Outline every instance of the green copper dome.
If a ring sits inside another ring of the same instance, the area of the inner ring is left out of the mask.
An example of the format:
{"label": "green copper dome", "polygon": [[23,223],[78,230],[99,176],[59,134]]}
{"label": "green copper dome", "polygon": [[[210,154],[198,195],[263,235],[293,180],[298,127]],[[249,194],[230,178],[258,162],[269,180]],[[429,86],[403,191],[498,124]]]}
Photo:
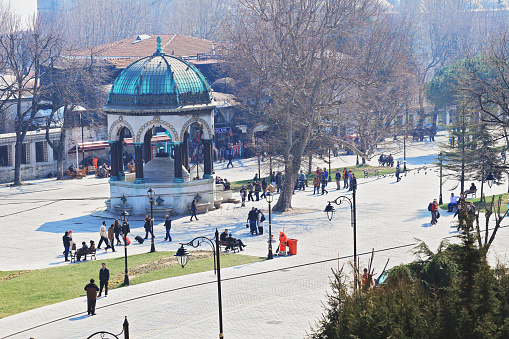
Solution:
{"label": "green copper dome", "polygon": [[154,55],[143,58],[133,63],[123,70],[113,83],[108,100],[108,106],[182,106],[196,104],[206,104],[211,102],[210,88],[202,73],[190,63],[173,56],[166,55],[161,52],[160,41],[158,37],[158,48]]}

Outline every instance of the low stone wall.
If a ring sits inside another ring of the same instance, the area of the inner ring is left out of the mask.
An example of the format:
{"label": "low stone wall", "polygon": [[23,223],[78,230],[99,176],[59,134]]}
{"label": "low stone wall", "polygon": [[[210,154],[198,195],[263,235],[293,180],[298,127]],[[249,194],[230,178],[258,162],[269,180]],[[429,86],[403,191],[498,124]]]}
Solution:
{"label": "low stone wall", "polygon": [[[110,181],[110,210],[115,208],[115,206],[120,206],[124,205],[132,207],[132,215],[145,215],[150,208],[149,200],[147,196],[148,189],[151,188],[155,191],[155,198],[156,202],[159,197],[164,200],[161,205],[157,205],[159,210],[167,212],[172,208],[173,214],[181,215],[189,213],[188,207],[197,194],[201,197],[199,201],[200,204],[207,203],[212,207],[214,203],[215,193],[215,188],[214,179],[203,179],[178,183],[151,183],[135,184],[131,182],[119,181]],[[124,195],[126,199],[125,203],[121,200]]]}
{"label": "low stone wall", "polygon": [[[40,178],[47,178],[50,172],[54,177],[56,173],[56,160],[55,162],[41,163],[34,165],[21,165],[21,180],[30,180]],[[14,181],[14,167],[0,167],[0,183],[8,183]]]}

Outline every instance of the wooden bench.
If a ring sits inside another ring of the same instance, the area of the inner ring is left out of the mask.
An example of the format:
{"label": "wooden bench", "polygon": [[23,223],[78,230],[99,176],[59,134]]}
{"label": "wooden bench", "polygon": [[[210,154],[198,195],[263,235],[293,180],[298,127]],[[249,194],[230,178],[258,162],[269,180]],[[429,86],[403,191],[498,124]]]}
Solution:
{"label": "wooden bench", "polygon": [[229,241],[224,241],[220,240],[219,243],[220,251],[221,249],[221,247],[225,247],[225,251],[226,249],[226,248],[230,247],[234,253],[237,252],[239,252],[239,248],[237,244],[233,244],[231,245],[230,246]]}
{"label": "wooden bench", "polygon": [[468,197],[468,194],[472,195],[472,198],[476,198],[476,195],[477,189],[473,191],[467,190],[465,192],[465,201]]}
{"label": "wooden bench", "polygon": [[368,178],[369,174],[370,173],[374,173],[377,178],[379,175],[379,171],[376,169],[368,169],[363,171],[364,173],[364,178]]}
{"label": "wooden bench", "polygon": [[96,249],[94,248],[95,249],[79,250],[75,251],[71,251],[71,262],[76,262],[76,259],[78,255],[84,257],[83,260],[86,260],[87,255],[90,255],[90,260],[96,260]]}

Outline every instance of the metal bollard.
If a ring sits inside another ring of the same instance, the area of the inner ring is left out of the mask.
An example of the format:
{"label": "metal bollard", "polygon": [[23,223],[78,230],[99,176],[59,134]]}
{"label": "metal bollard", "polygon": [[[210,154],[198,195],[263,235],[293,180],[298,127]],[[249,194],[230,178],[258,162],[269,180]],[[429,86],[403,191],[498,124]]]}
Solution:
{"label": "metal bollard", "polygon": [[125,320],[123,324],[124,338],[125,339],[129,339],[129,324],[127,318],[127,316],[125,316]]}

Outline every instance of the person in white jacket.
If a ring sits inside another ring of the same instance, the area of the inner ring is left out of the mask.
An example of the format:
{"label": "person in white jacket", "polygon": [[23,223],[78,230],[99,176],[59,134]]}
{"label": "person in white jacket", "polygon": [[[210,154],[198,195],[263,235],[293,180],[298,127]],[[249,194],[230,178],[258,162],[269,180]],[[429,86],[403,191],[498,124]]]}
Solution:
{"label": "person in white jacket", "polygon": [[103,221],[102,225],[100,227],[100,241],[99,241],[97,249],[101,249],[101,244],[104,242],[106,246],[106,249],[110,248],[108,240],[108,232],[106,226],[106,221]]}

